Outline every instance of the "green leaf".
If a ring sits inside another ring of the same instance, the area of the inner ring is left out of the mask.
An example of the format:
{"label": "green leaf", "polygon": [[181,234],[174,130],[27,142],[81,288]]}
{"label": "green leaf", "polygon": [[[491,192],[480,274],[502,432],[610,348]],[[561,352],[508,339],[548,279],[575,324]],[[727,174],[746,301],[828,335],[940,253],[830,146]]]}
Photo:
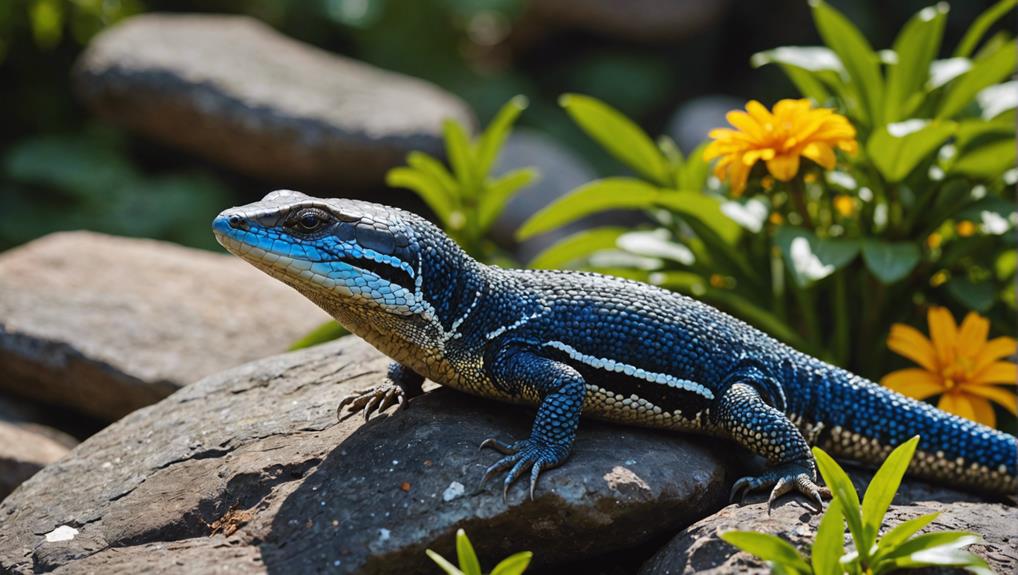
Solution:
{"label": "green leaf", "polygon": [[490,575],[519,575],[525,571],[532,559],[533,553],[529,551],[524,551],[512,555],[506,558],[496,565]]}
{"label": "green leaf", "polygon": [[844,534],[845,524],[839,501],[835,500],[829,504],[827,509],[820,521],[817,531],[816,537],[811,550],[811,561],[814,575],[842,575],[842,570],[839,561],[844,552]]}
{"label": "green leaf", "polygon": [[485,177],[493,166],[498,154],[511,131],[513,124],[522,112],[529,105],[526,97],[519,95],[509,100],[499,111],[479,139],[476,145],[476,171],[479,178]]}
{"label": "green leaf", "polygon": [[412,167],[431,176],[438,184],[441,190],[447,195],[450,203],[455,203],[455,199],[459,187],[453,176],[439,160],[423,152],[413,151],[408,154],[407,159],[407,164]]}
{"label": "green leaf", "polygon": [[557,269],[565,267],[569,263],[588,256],[600,250],[615,248],[617,238],[628,231],[625,227],[603,227],[580,231],[564,238],[542,251],[529,262],[528,267],[538,269]]}
{"label": "green leaf", "polygon": [[868,114],[869,123],[874,126],[883,126],[883,103],[884,83],[880,73],[879,60],[868,42],[854,25],[839,12],[820,0],[808,0],[811,6],[816,27],[825,44],[836,53],[852,82],[861,89],[865,109]]}
{"label": "green leaf", "polygon": [[815,458],[818,469],[826,484],[831,490],[835,498],[840,501],[842,512],[855,542],[857,551],[864,560],[868,557],[871,544],[866,544],[866,535],[860,511],[860,505],[857,492],[847,474],[828,454],[818,447],[813,447],[812,452]]}
{"label": "green leaf", "polygon": [[658,206],[666,208],[676,213],[695,217],[710,228],[727,244],[731,245],[735,244],[741,234],[741,228],[737,222],[725,214],[722,210],[722,203],[718,198],[698,192],[688,191],[665,191],[658,194],[654,202]]}
{"label": "green leaf", "polygon": [[458,529],[456,535],[456,543],[457,555],[460,569],[464,572],[464,575],[482,575],[480,565],[477,557],[472,545],[463,529]]}
{"label": "green leaf", "polygon": [[[911,461],[920,439],[917,435],[895,448],[882,464],[871,480],[864,496],[862,506],[862,518],[867,538],[866,543],[868,547],[872,546],[887,510]],[[864,243],[864,258],[866,248]]]}
{"label": "green leaf", "polygon": [[982,13],[969,28],[962,40],[959,44],[954,54],[955,57],[966,57],[970,56],[986,32],[994,23],[1005,15],[1018,4],[1018,0],[1002,0]]}
{"label": "green leaf", "polygon": [[1016,156],[1015,141],[1013,137],[977,146],[970,150],[964,151],[948,169],[948,173],[971,176],[972,177],[991,180],[1000,177],[1005,171],[1014,167]]}
{"label": "green leaf", "polygon": [[483,233],[490,227],[515,193],[537,181],[539,176],[537,170],[533,168],[521,168],[505,174],[485,186],[485,191],[478,200],[478,217],[479,229]]}
{"label": "green leaf", "polygon": [[914,568],[926,566],[956,566],[967,567],[971,571],[978,573],[991,573],[983,560],[965,549],[970,545],[979,543],[983,540],[975,533],[950,531],[931,533],[917,536],[901,544],[892,552],[882,557],[874,571],[879,574],[902,568]]}
{"label": "green leaf", "polygon": [[386,184],[391,187],[404,188],[414,191],[428,206],[443,223],[446,228],[457,229],[457,220],[462,220],[462,216],[456,217],[457,210],[447,194],[443,191],[441,182],[430,174],[424,171],[406,167],[397,167],[389,170],[386,176]]}
{"label": "green leaf", "polygon": [[756,68],[769,64],[786,64],[809,72],[832,71],[840,74],[845,71],[841,61],[832,49],[826,47],[810,46],[786,46],[756,53],[751,58],[751,65]]}
{"label": "green leaf", "polygon": [[645,177],[662,186],[670,184],[668,163],[657,147],[642,129],[615,109],[592,97],[576,94],[565,94],[559,100],[560,104],[584,131],[615,157]]}
{"label": "green leaf", "polygon": [[704,141],[690,152],[685,161],[681,173],[676,180],[677,190],[703,191],[706,187],[706,183],[710,173],[710,163],[703,160],[703,154],[710,142]]}
{"label": "green leaf", "polygon": [[782,226],[776,232],[775,241],[781,250],[786,263],[799,287],[806,287],[813,283],[830,275],[848,264],[859,254],[859,243],[853,240],[820,239],[811,232],[804,229],[787,226]]}
{"label": "green leaf", "polygon": [[476,184],[478,180],[478,175],[474,173],[472,150],[465,130],[459,123],[453,120],[445,120],[442,124],[443,135],[448,159],[461,188],[461,193],[465,198],[476,192]]}
{"label": "green leaf", "polygon": [[1013,73],[1018,62],[1018,46],[1012,41],[984,58],[975,61],[969,71],[954,81],[947,89],[936,116],[938,118],[947,118],[955,116],[973,100],[978,92],[989,86],[1005,80]]}
{"label": "green leaf", "polygon": [[892,121],[899,119],[902,108],[909,97],[922,89],[927,77],[930,64],[937,55],[941,42],[948,7],[946,3],[939,3],[923,9],[908,21],[894,42],[893,49],[897,56],[897,63],[888,67],[885,120]]}
{"label": "green leaf", "polygon": [[953,122],[942,122],[919,119],[913,119],[902,122],[890,124],[874,131],[867,144],[867,152],[876,167],[889,182],[899,182],[909,175],[918,164],[937,150],[957,129],[957,124]]}
{"label": "green leaf", "polygon": [[750,531],[727,531],[719,534],[720,538],[743,551],[750,553],[765,561],[771,561],[797,573],[810,574],[810,567],[796,548],[786,541],[774,535]]}
{"label": "green leaf", "polygon": [[946,285],[948,293],[957,301],[972,310],[984,313],[988,311],[993,305],[995,301],[995,289],[992,283],[986,282],[975,283],[964,277],[952,279]]}
{"label": "green leaf", "polygon": [[[990,120],[1007,111],[1018,108],[1018,81],[1014,80],[988,86],[976,94],[976,99],[981,109],[981,115],[984,120]],[[1014,122],[1009,122],[1012,130],[1014,129]]]}
{"label": "green leaf", "polygon": [[906,277],[916,266],[920,262],[921,252],[916,244],[909,242],[886,242],[878,240],[863,240],[862,245],[862,255],[867,267],[879,281],[885,284],[892,284]]}
{"label": "green leaf", "polygon": [[330,320],[320,325],[293,343],[287,350],[292,351],[306,348],[337,339],[350,333],[344,327],[334,320]]}
{"label": "green leaf", "polygon": [[612,209],[637,209],[650,207],[661,194],[658,188],[640,180],[619,177],[595,180],[579,187],[545,207],[529,218],[516,232],[516,239],[523,240],[565,225],[590,214]]}
{"label": "green leaf", "polygon": [[433,560],[447,575],[465,575],[463,572],[447,560],[437,553],[428,548],[425,552],[427,556]]}
{"label": "green leaf", "polygon": [[617,246],[624,251],[641,256],[669,260],[686,266],[694,264],[695,259],[693,253],[686,246],[671,240],[671,235],[666,229],[657,229],[653,230],[640,230],[627,232],[617,238]]}
{"label": "green leaf", "polygon": [[881,557],[892,551],[899,545],[914,535],[920,530],[939,516],[940,512],[934,512],[901,523],[889,531],[882,537],[878,543],[878,552],[877,556]]}

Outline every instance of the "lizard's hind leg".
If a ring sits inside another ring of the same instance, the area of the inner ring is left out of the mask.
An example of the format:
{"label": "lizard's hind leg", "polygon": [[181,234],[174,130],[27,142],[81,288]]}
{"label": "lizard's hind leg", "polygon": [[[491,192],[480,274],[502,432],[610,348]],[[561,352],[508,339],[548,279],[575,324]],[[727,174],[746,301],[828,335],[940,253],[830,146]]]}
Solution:
{"label": "lizard's hind leg", "polygon": [[771,467],[759,476],[743,477],[736,481],[732,490],[732,500],[749,492],[772,488],[768,501],[768,513],[775,499],[795,489],[802,493],[817,505],[818,511],[823,509],[822,498],[831,496],[829,489],[816,485],[817,475],[814,459],[807,443],[799,431],[782,412],[767,404],[752,385],[739,382],[728,387],[711,411],[714,422],[724,434],[751,451],[766,458]]}

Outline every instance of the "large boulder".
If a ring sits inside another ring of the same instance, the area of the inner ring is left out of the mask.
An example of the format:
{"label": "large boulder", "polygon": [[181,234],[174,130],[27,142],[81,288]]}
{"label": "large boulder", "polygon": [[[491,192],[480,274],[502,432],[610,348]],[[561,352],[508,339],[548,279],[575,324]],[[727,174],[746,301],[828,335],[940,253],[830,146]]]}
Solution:
{"label": "large boulder", "polygon": [[92,41],[76,66],[75,78],[79,95],[93,111],[124,126],[249,175],[294,185],[365,187],[381,185],[387,169],[402,162],[410,149],[442,154],[441,120],[451,118],[472,126],[472,114],[459,99],[427,82],[376,68],[311,47],[281,35],[252,18],[234,16],[149,14],[134,17],[103,32]]}
{"label": "large boulder", "polygon": [[[812,513],[794,501],[786,500],[769,514],[761,495],[756,503],[741,506],[731,505],[683,530],[641,567],[640,575],[728,574],[765,575],[772,572],[767,565],[750,554],[739,551],[719,538],[718,533],[730,530],[747,530],[775,534],[787,540],[808,556],[821,516]],[[994,573],[1015,573],[1018,568],[1018,549],[1015,545],[1016,526],[1018,522],[1018,508],[1001,503],[987,502],[977,496],[927,484],[919,481],[906,480],[899,490],[885,518],[882,534],[889,528],[921,515],[937,512],[941,515],[920,533],[949,530],[972,531],[984,537],[984,544],[970,546],[971,550],[986,559]],[[872,474],[868,471],[849,468],[850,474],[860,494],[864,493]],[[851,539],[846,530],[844,543],[849,547]]]}
{"label": "large boulder", "polygon": [[292,290],[236,258],[155,241],[120,238],[84,232],[54,234],[0,255],[0,391],[64,406],[110,421],[138,408],[154,403],[186,384],[229,367],[285,350],[291,343],[328,318],[326,314]]}
{"label": "large boulder", "polygon": [[335,406],[346,393],[382,382],[388,360],[357,338],[349,338],[251,363],[194,383],[156,405],[135,412],[84,442],[64,459],[44,469],[0,504],[0,571],[25,573],[33,571],[123,573],[173,570],[178,572],[367,573],[435,573],[424,552],[429,547],[451,557],[456,528],[466,528],[486,566],[514,551],[533,549],[537,564],[552,565],[635,545],[669,534],[720,508],[726,497],[725,465],[708,443],[687,437],[584,421],[570,461],[543,474],[533,502],[517,484],[503,503],[500,480],[478,485],[483,471],[498,455],[476,447],[485,437],[518,438],[527,435],[534,410],[470,397],[440,388],[410,402],[408,409],[364,423],[359,416],[336,423]]}

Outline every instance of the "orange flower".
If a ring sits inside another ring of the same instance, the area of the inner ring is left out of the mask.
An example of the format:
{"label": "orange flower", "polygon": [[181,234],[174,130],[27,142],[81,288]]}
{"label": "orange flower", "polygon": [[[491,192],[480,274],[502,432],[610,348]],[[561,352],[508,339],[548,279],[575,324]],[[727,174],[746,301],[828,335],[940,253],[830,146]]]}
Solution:
{"label": "orange flower", "polygon": [[748,102],[745,112],[738,110],[730,111],[725,118],[736,129],[718,128],[708,134],[713,140],[704,152],[704,160],[720,158],[715,167],[715,176],[729,183],[733,195],[740,195],[745,188],[749,172],[758,160],[765,160],[769,173],[776,179],[787,182],[798,173],[801,156],[809,159],[826,169],[832,169],[836,162],[834,147],[853,153],[857,147],[855,130],[845,117],[825,108],[813,109],[810,101],[805,99],[795,100],[786,99],[778,102],[772,112],[755,100]]}
{"label": "orange flower", "polygon": [[950,311],[941,307],[933,307],[927,312],[931,338],[927,339],[921,332],[907,325],[893,324],[887,343],[889,348],[897,353],[914,361],[922,367],[898,370],[886,375],[880,383],[893,390],[917,399],[924,399],[939,394],[939,409],[994,427],[997,421],[990,401],[996,402],[1012,413],[1018,414],[1015,391],[997,384],[1015,385],[1018,378],[1018,365],[1001,359],[1016,353],[1016,339],[1009,337],[999,337],[988,341],[989,321],[974,312],[968,313],[959,329]]}

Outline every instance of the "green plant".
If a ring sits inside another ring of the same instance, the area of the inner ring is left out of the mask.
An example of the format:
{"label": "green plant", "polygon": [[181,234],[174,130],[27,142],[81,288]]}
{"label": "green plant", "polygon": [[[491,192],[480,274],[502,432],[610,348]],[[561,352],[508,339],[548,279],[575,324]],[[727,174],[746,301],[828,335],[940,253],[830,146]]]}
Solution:
{"label": "green plant", "polygon": [[527,105],[527,99],[518,95],[505,104],[485,130],[472,142],[463,126],[452,120],[446,120],[443,125],[446,152],[452,172],[437,159],[423,152],[411,152],[407,158],[407,166],[394,168],[387,174],[386,182],[391,186],[411,189],[429,206],[441,223],[446,232],[474,257],[483,261],[509,261],[508,257],[486,238],[488,231],[513,195],[536,180],[539,174],[532,168],[517,169],[495,178],[491,173],[501,148],[510,134],[514,122]]}
{"label": "green plant", "polygon": [[[937,59],[948,8],[943,2],[922,10],[904,26],[890,50],[876,51],[847,19],[823,1],[810,2],[815,23],[826,47],[781,47],[753,56],[753,66],[778,65],[805,97],[851,119],[859,151],[826,158],[823,166],[805,158],[787,181],[774,181],[758,155],[738,158],[752,166],[744,192],[725,186],[723,171],[713,180],[700,148],[684,158],[666,138],[654,143],[640,128],[609,106],[585,96],[565,95],[560,104],[592,139],[635,172],[633,176],[602,179],[583,185],[531,217],[517,232],[521,240],[563,226],[591,213],[617,209],[643,210],[653,224],[635,232],[615,227],[588,230],[562,240],[530,262],[533,267],[578,267],[628,276],[696,296],[742,318],[792,345],[876,379],[889,370],[889,357],[883,341],[893,323],[919,324],[931,304],[986,314],[997,331],[1015,332],[1014,289],[1015,205],[1007,190],[1018,180],[1014,144],[1018,83],[1007,80],[1015,68],[1017,47],[1005,31],[984,41],[986,30],[1015,6],[1015,0],[1004,0],[978,18],[949,59]],[[862,311],[849,314],[850,296]]]}
{"label": "green plant", "polygon": [[[457,567],[437,553],[430,549],[426,550],[427,555],[448,575],[482,575],[480,564],[473,547],[463,529],[458,529],[456,536],[456,544],[459,567]],[[523,551],[512,555],[504,559],[495,566],[489,575],[518,575],[524,572],[529,564],[533,554],[529,551]]]}
{"label": "green plant", "polygon": [[[821,449],[814,447],[813,452],[824,480],[835,496],[820,521],[810,558],[806,558],[788,542],[774,535],[747,531],[730,531],[719,534],[723,540],[770,563],[774,573],[827,575],[856,574],[878,575],[902,569],[936,566],[962,567],[974,573],[987,575],[991,573],[985,561],[965,548],[982,540],[974,533],[950,531],[915,534],[936,519],[938,513],[927,514],[901,523],[878,537],[880,526],[913,456],[919,440],[917,435],[896,448],[887,458],[870,482],[861,504],[853,484],[843,469]],[[847,553],[844,547],[844,535],[846,522],[855,548]]]}

